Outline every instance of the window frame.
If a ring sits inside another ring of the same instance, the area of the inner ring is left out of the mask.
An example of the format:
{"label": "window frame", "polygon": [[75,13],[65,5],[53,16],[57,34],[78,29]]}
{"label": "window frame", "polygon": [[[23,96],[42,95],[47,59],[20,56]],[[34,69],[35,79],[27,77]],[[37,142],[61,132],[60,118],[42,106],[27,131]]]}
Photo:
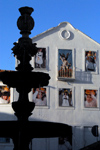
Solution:
{"label": "window frame", "polygon": [[[57,79],[60,80],[64,81],[69,80],[75,80],[75,49],[73,48],[57,48]],[[71,50],[72,52],[72,60],[73,66],[72,67],[73,73],[72,77],[59,77],[58,73],[59,69],[58,70],[59,66],[59,57],[58,59],[59,55],[59,50],[65,50],[65,51],[69,50],[67,51]]]}
{"label": "window frame", "polygon": [[[98,74],[99,72],[99,51],[95,49],[83,49],[83,71],[87,73]],[[96,52],[96,71],[86,71],[85,66],[85,52],[90,52],[88,51],[95,52]]]}
{"label": "window frame", "polygon": [[50,69],[48,69],[49,67],[49,60],[48,62],[49,58],[48,59],[49,55],[49,47],[38,46],[40,47],[38,47],[38,48],[42,49],[40,48],[45,49],[46,53],[46,60],[45,58],[46,63],[46,67],[44,68],[36,68],[35,65],[35,60],[36,54],[33,58],[32,56],[31,64],[34,69],[34,71],[45,71]]}
{"label": "window frame", "polygon": [[[55,94],[56,98],[55,97],[56,101],[56,105],[57,103],[56,107],[57,109],[68,110],[74,110],[75,108],[75,87],[65,86],[67,87],[62,86],[64,87],[57,87],[56,92],[56,96]],[[72,100],[73,106],[59,106],[59,89],[67,89],[65,90],[69,89],[70,90],[71,88],[72,92]]]}
{"label": "window frame", "polygon": [[[50,91],[49,86],[44,86],[39,88],[46,88],[46,93],[47,103],[46,107],[45,105],[38,105],[34,107],[40,109],[40,108],[45,109],[49,109],[50,107],[50,95],[49,97]],[[33,102],[32,98],[33,100],[33,87],[32,90],[30,94],[30,98],[28,99],[31,99],[32,103]]]}
{"label": "window frame", "polygon": [[[13,101],[13,88],[9,88],[10,92],[10,103],[1,103],[0,106],[10,106]],[[0,86],[6,86],[8,85],[1,83],[3,82],[0,82]]]}
{"label": "window frame", "polygon": [[[86,86],[88,87],[83,87],[81,88],[82,92],[81,96],[82,104],[81,102],[82,106],[83,111],[84,110],[91,111],[95,110],[96,111],[100,110],[100,104],[99,100],[100,92],[100,88],[98,87],[90,86]],[[85,89],[86,90],[97,90],[98,94],[97,92],[97,107],[85,107],[84,102],[85,91],[84,93]]]}

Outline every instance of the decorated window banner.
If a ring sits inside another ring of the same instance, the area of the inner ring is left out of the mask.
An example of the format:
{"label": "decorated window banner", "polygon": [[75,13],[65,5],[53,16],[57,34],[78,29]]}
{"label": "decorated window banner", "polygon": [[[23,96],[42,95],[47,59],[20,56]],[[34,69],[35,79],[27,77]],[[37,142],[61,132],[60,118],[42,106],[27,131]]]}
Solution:
{"label": "decorated window banner", "polygon": [[41,88],[43,87],[39,88],[33,88],[33,102],[34,102],[36,106],[47,106],[47,101],[46,88]]}
{"label": "decorated window banner", "polygon": [[35,68],[44,69],[46,68],[46,48],[38,48],[38,50],[35,57]]}
{"label": "decorated window banner", "polygon": [[10,89],[6,86],[4,86],[0,85],[0,104],[9,104],[10,102]]}
{"label": "decorated window banner", "polygon": [[68,77],[66,78],[70,77],[70,79],[73,75],[73,70],[72,55],[72,50],[67,50],[59,49],[58,52],[58,77]]}
{"label": "decorated window banner", "polygon": [[61,107],[65,106],[63,107],[69,107],[73,106],[72,97],[72,89],[67,88],[69,89],[65,88],[61,89],[60,87],[59,92],[59,106],[63,106]]}
{"label": "decorated window banner", "polygon": [[88,89],[85,89],[84,92],[84,107],[87,108],[97,108],[97,102],[98,90],[96,90],[90,89],[92,90]]}
{"label": "decorated window banner", "polygon": [[96,64],[96,58],[97,60],[96,56],[96,52],[94,51],[85,51],[85,71],[89,71],[96,72],[97,65]]}

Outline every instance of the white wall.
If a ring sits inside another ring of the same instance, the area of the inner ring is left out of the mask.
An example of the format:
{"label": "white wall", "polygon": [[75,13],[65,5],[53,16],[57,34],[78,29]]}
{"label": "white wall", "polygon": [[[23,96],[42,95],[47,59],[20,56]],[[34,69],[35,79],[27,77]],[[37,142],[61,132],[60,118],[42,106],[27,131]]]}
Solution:
{"label": "white wall", "polygon": [[[49,69],[43,72],[48,72],[51,78],[48,86],[49,88],[50,95],[49,99],[49,103],[50,105],[48,109],[36,108],[35,109],[32,116],[31,115],[31,119],[33,118],[42,120],[46,120],[55,122],[59,122],[68,124],[74,126],[79,126],[79,130],[76,134],[75,128],[73,131],[76,137],[80,131],[82,135],[83,135],[81,139],[79,137],[80,143],[80,148],[84,146],[84,145],[87,146],[83,143],[84,139],[84,126],[91,127],[94,125],[98,125],[100,124],[100,120],[98,119],[100,115],[99,98],[98,99],[98,108],[90,109],[84,109],[83,98],[83,93],[84,89],[89,88],[95,89],[95,87],[99,91],[100,85],[100,61],[98,60],[98,71],[96,74],[92,73],[88,73],[84,71],[84,54],[85,50],[90,51],[90,50],[95,51],[98,53],[98,58],[100,57],[100,45],[96,42],[78,30],[74,29],[69,23],[61,23],[58,27],[54,28],[51,29],[38,36],[37,36],[32,39],[33,43],[37,42],[37,47],[43,47],[47,48],[47,54],[49,59],[48,66]],[[57,78],[57,53],[58,49],[73,49],[74,53],[75,69],[75,80],[71,81],[58,81]],[[67,108],[65,109],[57,107],[58,103],[58,88],[73,88],[74,93],[74,107],[72,108]],[[70,38],[66,40],[61,38],[59,35],[60,35],[60,31],[65,30],[63,29],[69,30],[71,34]],[[99,93],[99,97],[100,97],[100,93]],[[74,141],[73,144],[75,144]]]}

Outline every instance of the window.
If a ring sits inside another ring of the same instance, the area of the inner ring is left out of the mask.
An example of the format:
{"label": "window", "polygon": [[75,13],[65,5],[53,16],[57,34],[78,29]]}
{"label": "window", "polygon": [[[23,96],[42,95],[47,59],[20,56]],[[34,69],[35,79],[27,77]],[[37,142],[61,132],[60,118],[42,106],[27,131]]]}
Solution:
{"label": "window", "polygon": [[72,95],[72,89],[70,88],[59,88],[59,106],[64,107],[72,107],[73,106]]}
{"label": "window", "polygon": [[98,71],[98,51],[92,50],[85,50],[84,53],[84,70],[87,72],[97,73]]}
{"label": "window", "polygon": [[46,48],[38,48],[38,50],[36,54],[34,59],[34,63],[35,69],[46,69],[47,64],[46,63]]}
{"label": "window", "polygon": [[70,79],[74,78],[74,62],[73,51],[70,49],[59,49],[58,52],[58,77],[59,81],[61,79]]}
{"label": "window", "polygon": [[48,99],[48,87],[40,87],[38,88],[33,88],[32,95],[32,100],[35,104],[35,106],[38,106],[41,107],[39,106],[43,107],[41,106],[45,107],[49,105],[48,102],[49,104]]}
{"label": "window", "polygon": [[98,91],[93,89],[92,90],[90,89],[85,89],[84,92],[84,107],[86,108],[90,107],[91,108],[97,108],[97,101]]}
{"label": "window", "polygon": [[0,104],[9,104],[11,100],[10,91],[10,90],[7,86],[3,85],[0,85]]}
{"label": "window", "polygon": [[73,87],[68,87],[70,86],[66,87],[57,88],[56,92],[57,92],[55,95],[55,100],[57,108],[58,109],[65,109],[66,110],[70,109],[74,109],[74,92],[75,88]]}
{"label": "window", "polygon": [[84,87],[83,92],[82,96],[83,94],[83,99],[82,99],[83,101],[83,105],[84,109],[85,109],[89,110],[87,109],[91,110],[95,109],[99,109],[99,89],[97,88],[95,88],[91,87],[93,88],[85,88]]}

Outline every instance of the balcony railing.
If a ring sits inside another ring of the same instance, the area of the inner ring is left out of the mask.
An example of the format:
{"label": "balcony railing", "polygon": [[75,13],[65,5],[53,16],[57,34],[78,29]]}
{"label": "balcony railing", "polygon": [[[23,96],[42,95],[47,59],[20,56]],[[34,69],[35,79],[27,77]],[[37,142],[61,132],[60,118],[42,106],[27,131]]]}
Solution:
{"label": "balcony railing", "polygon": [[62,69],[58,70],[58,79],[75,79],[75,69],[70,69],[72,68],[68,69]]}

